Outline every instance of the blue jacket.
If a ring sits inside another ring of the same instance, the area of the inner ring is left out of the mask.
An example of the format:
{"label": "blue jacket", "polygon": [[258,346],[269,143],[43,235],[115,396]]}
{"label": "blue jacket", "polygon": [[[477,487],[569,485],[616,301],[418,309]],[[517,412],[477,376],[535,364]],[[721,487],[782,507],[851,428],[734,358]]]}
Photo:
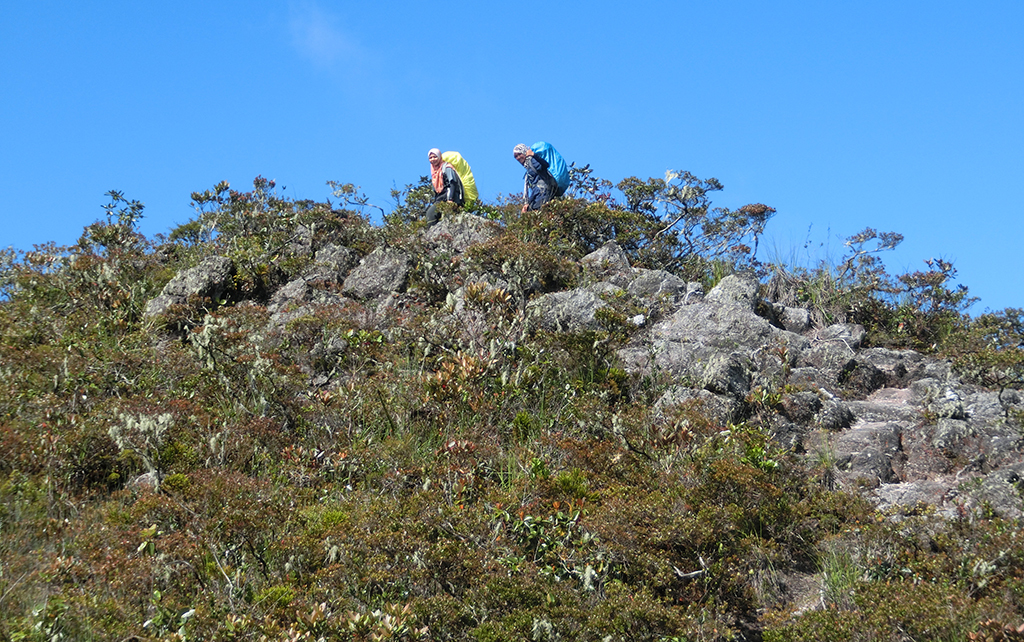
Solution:
{"label": "blue jacket", "polygon": [[528,209],[536,210],[554,197],[557,191],[557,183],[550,173],[547,162],[536,154],[526,158],[524,165],[526,172],[525,180],[528,190],[527,199]]}

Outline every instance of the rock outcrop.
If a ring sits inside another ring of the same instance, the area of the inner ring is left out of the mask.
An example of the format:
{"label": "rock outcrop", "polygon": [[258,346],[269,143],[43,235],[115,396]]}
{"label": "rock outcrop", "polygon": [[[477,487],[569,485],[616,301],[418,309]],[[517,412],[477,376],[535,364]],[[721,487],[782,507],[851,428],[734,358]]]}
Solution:
{"label": "rock outcrop", "polygon": [[982,508],[1006,517],[1020,516],[1024,438],[1012,412],[1024,410],[1021,396],[975,389],[957,380],[948,363],[910,350],[863,349],[864,327],[850,323],[811,329],[807,312],[759,301],[757,280],[740,274],[726,277],[704,297],[698,286],[657,270],[635,270],[612,242],[580,261],[595,282],[572,290],[544,295],[531,302],[539,327],[555,331],[598,330],[595,312],[607,306],[606,297],[628,294],[661,319],[639,330],[631,343],[617,354],[629,372],[642,376],[658,374],[677,382],[658,400],[658,410],[697,403],[708,417],[723,424],[742,420],[752,390],[784,389],[773,423],[776,440],[787,448],[833,467],[836,483],[863,493],[880,507],[896,513],[925,504],[947,516]]}
{"label": "rock outcrop", "polygon": [[[572,289],[536,295],[526,305],[524,320],[540,331],[577,333],[607,329],[606,321],[626,302],[631,311],[624,319],[633,327],[631,341],[616,353],[627,374],[670,382],[655,407],[656,415],[669,416],[678,408],[699,408],[707,420],[725,427],[751,418],[754,404],[770,405],[773,415],[767,422],[778,444],[830,470],[835,484],[858,491],[894,515],[926,505],[950,518],[969,510],[984,510],[1010,518],[1022,515],[1021,494],[1024,484],[1024,439],[1019,418],[1024,412],[1024,398],[1013,390],[999,394],[963,383],[946,362],[913,351],[864,348],[865,328],[851,323],[812,328],[808,311],[760,300],[758,279],[745,274],[728,275],[706,293],[698,283],[688,283],[665,271],[632,268],[625,252],[611,241],[580,260],[581,285]],[[397,247],[380,247],[363,257],[350,248],[330,244],[317,251],[309,268],[272,293],[268,306],[272,325],[278,328],[320,306],[361,306],[374,309],[400,306],[420,257]],[[146,308],[147,316],[158,315],[193,297],[230,298],[234,269],[229,258],[214,257],[176,276]],[[427,259],[456,256],[502,233],[497,223],[465,214],[444,221],[419,235]],[[449,284],[448,314],[464,316],[448,320],[470,329],[483,321],[466,322],[464,303],[465,283]],[[500,288],[502,274],[475,274],[473,278]],[[322,347],[326,352],[343,349],[326,338]]]}
{"label": "rock outcrop", "polygon": [[232,261],[226,257],[214,256],[206,259],[195,267],[182,271],[167,283],[160,295],[149,301],[145,311],[147,318],[164,314],[174,305],[186,304],[191,298],[209,299],[215,304],[230,297],[233,292],[233,278],[235,271]]}

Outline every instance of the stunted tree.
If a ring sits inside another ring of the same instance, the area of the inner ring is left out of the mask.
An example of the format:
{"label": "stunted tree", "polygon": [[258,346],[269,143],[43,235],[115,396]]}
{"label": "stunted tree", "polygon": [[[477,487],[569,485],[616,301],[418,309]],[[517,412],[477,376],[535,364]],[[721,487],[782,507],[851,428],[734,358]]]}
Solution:
{"label": "stunted tree", "polygon": [[672,262],[677,266],[698,257],[707,261],[727,261],[740,268],[754,265],[758,243],[767,223],[777,211],[763,204],[748,204],[736,210],[711,207],[711,193],[723,190],[723,185],[715,178],[701,179],[686,171],[667,171],[664,179],[653,178],[643,181],[635,177],[626,178],[616,186],[625,196],[625,210],[648,217],[656,225],[650,235],[651,245],[671,246]]}
{"label": "stunted tree", "polygon": [[966,332],[960,333],[953,341],[954,365],[963,375],[1000,392],[1000,398],[1006,389],[1024,389],[1024,310],[1017,308],[1008,308],[999,312],[989,312],[981,315],[971,322]]}

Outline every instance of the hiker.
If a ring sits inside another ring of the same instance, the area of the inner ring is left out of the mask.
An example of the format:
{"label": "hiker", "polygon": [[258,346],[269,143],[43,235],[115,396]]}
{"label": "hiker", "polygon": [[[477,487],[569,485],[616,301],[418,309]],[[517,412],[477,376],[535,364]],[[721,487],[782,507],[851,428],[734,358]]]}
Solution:
{"label": "hiker", "polygon": [[436,207],[437,202],[451,202],[461,206],[465,200],[463,183],[458,173],[451,163],[444,160],[439,149],[435,148],[428,151],[428,158],[431,168],[431,181],[435,194],[434,200],[428,207],[425,214],[428,227],[432,226],[440,220],[440,215]]}
{"label": "hiker", "polygon": [[516,145],[513,151],[514,158],[521,163],[526,171],[524,190],[525,201],[522,212],[540,209],[543,204],[564,193],[568,186],[569,174],[563,158],[549,143],[539,142],[530,147],[523,144]]}

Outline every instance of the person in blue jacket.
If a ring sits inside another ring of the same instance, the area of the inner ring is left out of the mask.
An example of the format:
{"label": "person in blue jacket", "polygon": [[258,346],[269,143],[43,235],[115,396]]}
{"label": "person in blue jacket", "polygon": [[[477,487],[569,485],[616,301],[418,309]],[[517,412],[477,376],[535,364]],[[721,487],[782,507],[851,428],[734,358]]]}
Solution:
{"label": "person in blue jacket", "polygon": [[554,198],[557,192],[557,184],[550,172],[547,162],[542,158],[534,153],[532,149],[524,144],[517,144],[513,151],[514,158],[526,169],[524,196],[526,200],[521,211],[539,210],[543,204]]}

